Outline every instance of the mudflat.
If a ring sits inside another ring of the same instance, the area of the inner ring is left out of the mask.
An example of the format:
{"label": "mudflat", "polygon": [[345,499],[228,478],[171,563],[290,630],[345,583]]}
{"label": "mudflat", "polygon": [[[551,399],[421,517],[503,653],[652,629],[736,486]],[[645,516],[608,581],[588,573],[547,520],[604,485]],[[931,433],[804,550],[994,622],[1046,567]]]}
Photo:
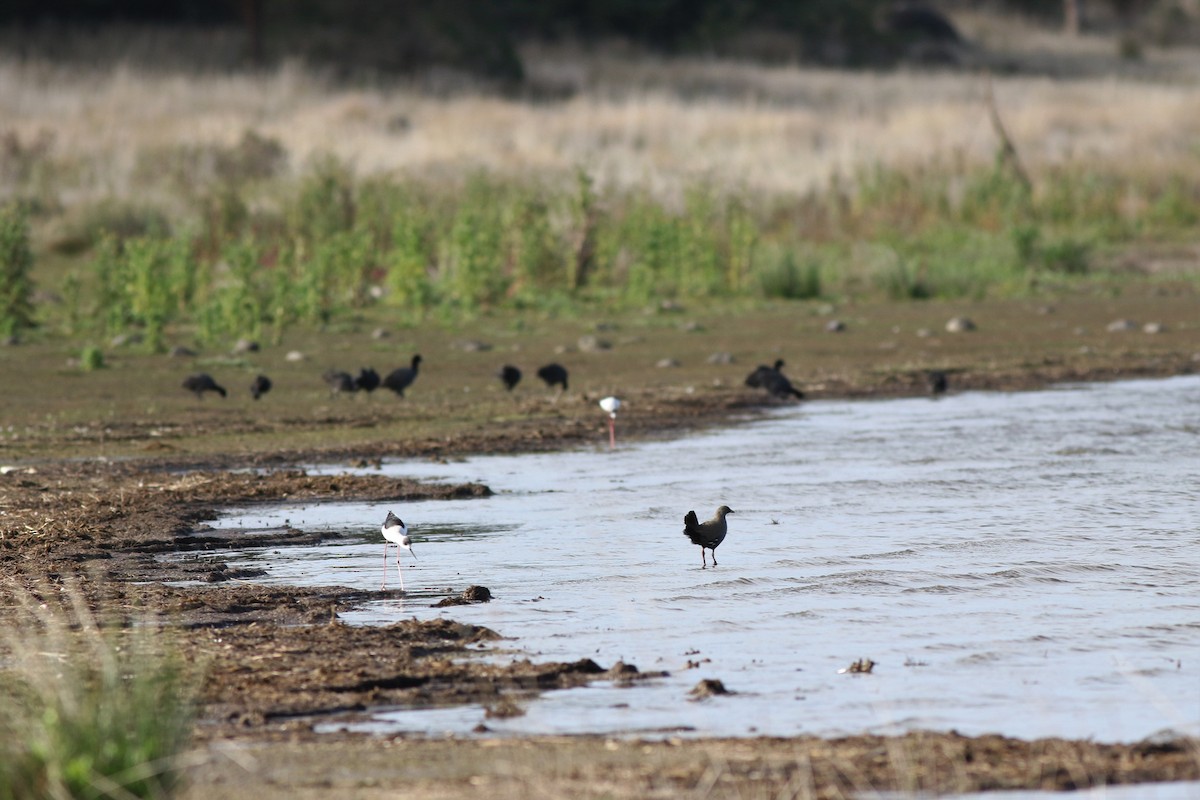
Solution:
{"label": "mudflat", "polygon": [[[926,393],[930,369],[946,373],[950,391],[1035,389],[1052,383],[1184,374],[1200,367],[1200,327],[1192,294],[1146,292],[1117,296],[969,304],[918,303],[832,308],[803,304],[620,317],[598,331],[582,322],[551,321],[514,328],[501,320],[482,320],[469,328],[412,330],[382,346],[357,329],[314,340],[276,343],[251,356],[195,362],[116,352],[107,369],[83,373],[48,343],[0,349],[0,363],[15,380],[5,394],[5,432],[0,444],[0,566],[5,596],[22,591],[44,599],[74,592],[110,625],[153,617],[189,661],[201,665],[200,716],[187,796],[379,796],[405,792],[424,797],[575,795],[586,797],[763,796],[844,797],[868,790],[958,791],[1029,787],[1064,789],[1109,783],[1200,779],[1200,748],[1191,739],[1126,744],[959,736],[952,732],[880,737],[636,741],[580,737],[429,739],[314,732],[314,727],[374,707],[481,704],[499,716],[518,698],[601,679],[636,681],[654,678],[604,656],[565,663],[492,663],[469,657],[483,645],[521,651],[508,632],[441,620],[363,629],[339,623],[337,615],[369,595],[346,587],[268,588],[216,559],[161,559],[161,555],[213,550],[245,532],[212,531],[204,524],[224,507],[299,500],[377,500],[486,496],[486,485],[429,485],[379,476],[310,475],[302,465],[542,450],[607,442],[606,418],[595,402],[609,393],[623,397],[622,437],[664,437],[698,427],[734,424],[780,402],[741,382],[757,364],[785,358],[787,375],[809,397],[883,397]],[[403,399],[384,394],[332,397],[318,376],[326,366],[391,368],[415,352],[424,354],[423,373]],[[229,398],[196,400],[179,383],[200,365],[230,387]],[[535,367],[553,359],[571,368],[571,391],[560,394],[535,380]],[[321,535],[291,528],[252,535],[282,552]],[[521,363],[526,379],[510,394],[493,376],[503,362]],[[274,389],[256,402],[245,387],[260,370],[272,375]],[[971,318],[973,329],[951,333],[945,324],[954,317]],[[580,350],[583,335],[609,339],[607,348]],[[8,596],[2,613],[14,622],[15,605]],[[284,358],[295,348],[307,353],[301,362]],[[463,346],[483,339],[496,347]]]}

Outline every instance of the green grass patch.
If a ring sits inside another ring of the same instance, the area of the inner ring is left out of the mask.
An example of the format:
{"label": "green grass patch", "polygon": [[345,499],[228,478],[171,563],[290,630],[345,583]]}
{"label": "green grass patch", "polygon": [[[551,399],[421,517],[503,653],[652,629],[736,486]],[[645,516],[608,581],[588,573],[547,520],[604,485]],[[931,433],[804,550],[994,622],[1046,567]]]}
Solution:
{"label": "green grass patch", "polygon": [[134,629],[101,627],[77,596],[43,603],[30,596],[22,596],[18,617],[3,628],[3,642],[9,653],[0,693],[0,798],[164,798],[170,795],[180,781],[179,757],[190,741],[193,721],[189,670],[150,625]]}

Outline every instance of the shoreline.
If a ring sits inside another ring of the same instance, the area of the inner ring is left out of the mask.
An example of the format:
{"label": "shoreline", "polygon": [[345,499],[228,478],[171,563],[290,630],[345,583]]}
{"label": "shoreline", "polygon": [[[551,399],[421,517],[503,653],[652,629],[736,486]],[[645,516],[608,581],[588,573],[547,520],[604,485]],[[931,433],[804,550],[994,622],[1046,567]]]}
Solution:
{"label": "shoreline", "polygon": [[[301,794],[329,785],[319,769],[338,772],[348,760],[371,765],[399,746],[447,761],[447,777],[425,785],[429,796],[462,797],[477,784],[479,761],[492,764],[488,781],[504,787],[512,777],[496,754],[537,746],[578,764],[565,773],[543,777],[557,794],[582,791],[573,775],[580,770],[618,782],[612,796],[643,796],[638,788],[650,785],[663,792],[700,788],[711,776],[697,762],[725,763],[722,780],[776,792],[798,781],[801,752],[811,765],[812,797],[839,797],[846,790],[897,788],[950,791],[1002,788],[1074,788],[1105,783],[1200,779],[1200,742],[1190,739],[1161,742],[1101,743],[1055,739],[1024,741],[995,736],[966,737],[950,732],[914,732],[895,737],[630,739],[601,736],[449,738],[313,732],[314,725],[375,707],[479,704],[501,715],[510,699],[627,675],[619,663],[536,664],[525,660],[504,667],[462,660],[472,648],[506,633],[440,620],[361,630],[336,621],[337,612],[372,594],[336,586],[300,589],[253,586],[217,560],[163,562],[158,554],[219,548],[203,524],[223,507],[285,501],[357,500],[487,496],[489,488],[476,484],[439,486],[375,476],[311,476],[293,464],[406,457],[447,458],[479,453],[543,451],[587,444],[601,428],[565,414],[548,423],[540,419],[535,439],[520,427],[450,439],[388,443],[368,452],[326,450],[186,462],[157,457],[124,461],[49,461],[21,466],[1,476],[7,532],[0,545],[6,573],[31,591],[52,595],[79,586],[94,608],[132,620],[145,612],[170,619],[177,646],[191,659],[209,662],[196,741],[207,753],[184,795],[256,792],[266,797]],[[626,439],[654,439],[749,418],[774,405],[739,388],[640,403],[641,423],[622,427]],[[1094,373],[1029,371],[1007,378],[957,382],[955,389],[1040,390],[1065,382],[1190,375],[1190,360],[1182,357],[1145,368]],[[255,759],[280,765],[280,775],[240,771],[235,780],[221,767],[230,746],[251,749]],[[355,790],[412,787],[404,762],[377,768],[373,782],[346,785]],[[853,399],[912,395],[911,386],[859,393],[807,387],[812,397]],[[258,540],[271,547],[313,542],[314,534],[288,529]],[[637,765],[648,753],[675,776],[663,785]],[[936,767],[905,775],[912,762]],[[201,581],[203,585],[167,586],[174,581]],[[538,759],[531,759],[527,775],[537,775]],[[23,524],[35,533],[12,531]]]}

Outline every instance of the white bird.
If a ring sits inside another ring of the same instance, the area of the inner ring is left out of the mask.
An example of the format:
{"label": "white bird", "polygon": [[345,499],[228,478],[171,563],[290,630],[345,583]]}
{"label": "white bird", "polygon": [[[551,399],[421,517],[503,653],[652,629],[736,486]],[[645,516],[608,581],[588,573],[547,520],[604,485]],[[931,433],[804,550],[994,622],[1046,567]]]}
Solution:
{"label": "white bird", "polygon": [[408,529],[404,522],[389,511],[381,528],[382,534],[385,538],[383,562],[384,569],[381,590],[386,589],[387,556],[388,542],[397,544],[396,558],[397,570],[401,585],[401,592],[405,591],[400,559],[400,549],[407,549],[416,561],[416,556],[412,549],[411,540],[408,534]]}
{"label": "white bird", "polygon": [[621,405],[621,400],[614,396],[609,396],[599,400],[599,405],[603,410],[609,414],[610,442],[610,449],[615,448],[615,425],[616,413]]}

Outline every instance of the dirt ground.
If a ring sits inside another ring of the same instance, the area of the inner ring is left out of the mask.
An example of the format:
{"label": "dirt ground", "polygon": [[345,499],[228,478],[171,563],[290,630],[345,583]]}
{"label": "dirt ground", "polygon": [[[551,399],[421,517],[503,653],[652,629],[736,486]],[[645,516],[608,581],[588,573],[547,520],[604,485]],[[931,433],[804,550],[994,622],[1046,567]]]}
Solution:
{"label": "dirt ground", "polygon": [[[298,589],[262,587],[216,558],[159,560],[162,554],[210,553],[241,532],[215,531],[204,524],[223,508],[281,501],[370,500],[487,496],[491,489],[478,485],[437,486],[376,476],[314,476],[295,466],[320,462],[365,464],[396,457],[450,458],[471,453],[516,452],[604,444],[605,422],[593,407],[597,390],[613,384],[635,387],[622,394],[637,413],[621,417],[622,438],[652,438],[751,418],[778,402],[741,385],[740,375],[781,351],[770,347],[757,359],[736,343],[738,358],[722,380],[703,380],[715,367],[699,364],[672,382],[645,371],[645,357],[623,370],[609,361],[605,381],[559,398],[492,399],[480,415],[420,426],[403,414],[439,416],[416,401],[402,412],[362,403],[300,419],[289,409],[277,423],[324,434],[318,440],[272,432],[245,449],[210,452],[203,441],[228,435],[232,417],[213,413],[211,405],[163,405],[140,417],[108,413],[96,424],[29,424],[30,436],[9,438],[0,453],[10,459],[0,470],[0,592],[30,591],[41,597],[78,589],[106,619],[160,618],[189,659],[205,666],[195,754],[187,797],[380,796],[405,792],[424,797],[560,797],[845,797],[868,790],[958,791],[1029,787],[1064,789],[1096,784],[1200,779],[1200,743],[1186,740],[1126,745],[919,733],[891,738],[624,741],[592,737],[429,739],[314,732],[314,727],[370,708],[478,704],[501,716],[526,696],[596,680],[654,680],[632,665],[582,658],[574,663],[491,663],[468,655],[509,633],[441,620],[363,629],[341,624],[336,614],[375,594],[341,587]],[[809,367],[790,372],[810,397],[871,397],[924,393],[926,368],[946,368],[952,391],[1031,389],[1062,381],[1174,375],[1200,368],[1194,297],[1147,305],[1142,297],[1132,314],[1157,307],[1170,333],[1152,336],[1139,331],[1105,347],[1104,321],[1122,314],[1120,305],[1106,307],[1079,345],[1035,327],[980,336],[959,352],[956,338],[923,359],[908,353],[897,367],[893,345],[857,346],[858,358],[848,359],[839,333],[821,341]],[[320,539],[321,534],[289,529],[254,533],[256,542],[281,548]],[[886,344],[904,322],[873,320]],[[441,401],[442,418],[459,413],[451,398]],[[373,437],[353,437],[355,425],[368,425]],[[170,427],[169,447],[151,433]],[[7,407],[10,421],[23,412],[18,401]],[[713,350],[712,341],[693,346],[698,353]],[[497,403],[510,404],[497,425]],[[96,453],[116,443],[112,457]],[[519,654],[520,641],[503,643]]]}

